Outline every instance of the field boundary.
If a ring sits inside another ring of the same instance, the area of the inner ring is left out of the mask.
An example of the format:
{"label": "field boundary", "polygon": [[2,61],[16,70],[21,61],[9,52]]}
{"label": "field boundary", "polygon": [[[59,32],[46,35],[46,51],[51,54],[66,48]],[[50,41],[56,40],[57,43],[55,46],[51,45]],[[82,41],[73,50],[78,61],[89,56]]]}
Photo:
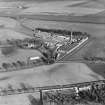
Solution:
{"label": "field boundary", "polygon": [[68,22],[77,23],[82,23],[97,24],[105,24],[105,17],[103,16],[90,16],[92,15],[88,16],[73,16],[67,15],[69,16],[61,15],[57,16],[51,15],[21,15],[17,17],[21,18],[20,19],[24,18],[29,19],[37,20],[52,21]]}
{"label": "field boundary", "polygon": [[92,83],[104,83],[105,85],[105,80],[99,80],[97,81],[92,81],[80,83],[76,83],[63,85],[56,85],[50,86],[36,87],[27,88],[19,89],[11,89],[13,90],[8,89],[3,91],[2,89],[0,92],[0,96],[4,96],[13,95],[20,94],[31,93],[43,91],[53,90],[62,89],[70,88],[82,86],[90,85]]}

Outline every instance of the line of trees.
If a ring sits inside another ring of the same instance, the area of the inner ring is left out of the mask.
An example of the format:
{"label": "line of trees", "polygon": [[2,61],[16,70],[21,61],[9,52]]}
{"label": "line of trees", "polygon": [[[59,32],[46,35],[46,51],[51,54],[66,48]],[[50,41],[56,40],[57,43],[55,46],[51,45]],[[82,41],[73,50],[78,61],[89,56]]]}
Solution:
{"label": "line of trees", "polygon": [[105,58],[101,57],[90,56],[88,57],[84,57],[85,60],[92,61],[105,61]]}
{"label": "line of trees", "polygon": [[105,104],[105,84],[100,84],[102,85],[96,84],[92,84],[90,89],[84,90],[79,92],[79,94],[80,98],[90,102],[93,102]]}
{"label": "line of trees", "polygon": [[43,56],[41,58],[44,63],[51,64],[55,62],[58,56],[58,53],[56,52],[56,48],[52,49],[47,47],[48,46],[44,46],[45,50],[45,52],[43,51],[39,51],[41,52]]}
{"label": "line of trees", "polygon": [[[71,35],[71,34],[72,31],[67,30],[62,29],[64,30],[60,29],[53,29],[41,28],[36,28],[36,30],[44,32],[53,33],[62,34],[67,35]],[[73,34],[74,35],[90,35],[85,32],[77,31],[73,31],[72,35]]]}
{"label": "line of trees", "polygon": [[0,94],[3,95],[16,94],[18,92],[24,93],[25,92],[31,92],[29,91],[33,92],[34,90],[34,88],[25,84],[26,83],[20,83],[20,88],[14,88],[11,84],[7,84],[7,88],[1,88],[0,86],[0,91],[1,93]]}
{"label": "line of trees", "polygon": [[18,62],[7,63],[3,62],[5,63],[2,63],[2,68],[3,68],[8,71],[9,70],[13,70],[24,67],[28,64],[27,63],[23,61],[16,61]]}

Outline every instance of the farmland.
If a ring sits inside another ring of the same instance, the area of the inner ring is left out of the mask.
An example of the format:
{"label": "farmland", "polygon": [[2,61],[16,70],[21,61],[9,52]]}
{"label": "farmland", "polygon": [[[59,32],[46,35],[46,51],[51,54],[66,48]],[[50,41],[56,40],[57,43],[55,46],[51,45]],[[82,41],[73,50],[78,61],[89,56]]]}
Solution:
{"label": "farmland", "polygon": [[[33,93],[21,94],[17,96],[8,96],[0,97],[0,103],[3,105],[10,105],[12,103],[15,105],[20,105],[24,104],[25,105],[29,105],[31,103],[31,99],[28,97],[32,97],[38,100],[39,100],[39,93],[35,92],[37,93]],[[17,97],[17,98],[16,99],[16,97]]]}
{"label": "farmland", "polygon": [[[21,88],[20,84],[25,82],[26,86],[38,87],[55,85],[60,85],[76,83],[85,82],[89,81],[102,80],[103,78],[102,76],[90,70],[87,65],[80,63],[74,63],[70,62],[72,63],[65,63],[56,64],[48,66],[42,66],[31,69],[22,70],[20,73],[20,71],[16,71],[8,73],[0,73],[0,88],[7,88],[10,83],[14,89]],[[33,95],[36,100],[38,96],[39,98],[39,94],[37,93],[32,93],[34,94],[28,93],[26,94],[14,95],[8,96],[4,96],[0,97],[2,105],[5,105],[6,102],[6,105],[10,105],[11,101],[12,103],[16,103],[16,105],[18,105],[17,103],[28,105],[30,103],[28,97],[28,95]],[[41,77],[40,79],[38,78]]]}
{"label": "farmland", "polygon": [[[103,73],[104,67],[99,73],[100,68],[99,67],[96,71],[95,66],[89,64],[89,65],[81,63],[76,63],[68,62],[70,63],[65,63],[55,64],[47,66],[43,66],[37,67],[30,69],[23,70],[20,72],[21,71],[16,71],[8,73],[1,73],[0,83],[1,84],[0,87],[6,87],[8,86],[7,82],[13,86],[14,88],[18,88],[20,87],[20,83],[22,82],[32,86],[36,86],[53,85],[63,84],[74,83],[84,82],[88,81],[104,79],[104,77]],[[76,54],[66,58],[73,59],[78,58],[86,54],[87,56],[88,50],[90,54],[90,50],[87,49],[92,49],[96,46],[97,46],[97,50],[97,54],[99,54],[98,52],[101,49],[103,50],[104,42],[104,25],[97,25],[97,26],[93,24],[92,25],[90,24],[71,23],[61,22],[57,22],[47,21],[49,22],[44,21],[26,20],[23,24],[28,27],[34,29],[32,28],[38,27],[42,27],[51,28],[55,29],[55,27],[59,29],[75,30],[84,31],[82,32],[87,32],[92,36],[94,40],[87,44],[86,47],[81,48]],[[40,54],[36,51],[16,49],[16,52],[15,52],[10,55],[9,54],[6,58],[5,56],[1,54],[2,61],[10,62],[18,60],[26,60],[28,56],[35,56]],[[7,105],[12,101],[17,100],[15,97],[14,99],[12,95],[8,100],[7,98],[9,97],[6,97],[1,101],[3,105],[4,105],[5,102],[9,103]],[[21,96],[20,94],[18,99],[20,100],[21,100],[21,97],[24,97],[27,102],[26,103],[25,101],[26,105],[30,102],[27,99],[27,95]],[[22,30],[22,26],[20,29],[23,31],[21,37],[19,37],[19,40],[22,36],[24,39],[24,30]],[[32,36],[29,34],[25,36],[28,37]],[[20,101],[20,104],[25,103],[22,101],[24,100]],[[15,38],[12,34],[11,38]],[[94,54],[92,50],[91,50],[93,55]],[[95,52],[96,54],[96,51],[94,51]],[[101,52],[99,53],[102,54]],[[38,78],[41,77],[40,79]],[[98,43],[98,47],[97,45]],[[99,47],[100,49],[98,49]],[[71,28],[72,26],[72,29]],[[21,34],[21,31],[20,32]],[[100,47],[101,45],[101,48]]]}
{"label": "farmland", "polygon": [[36,27],[41,27],[48,28],[52,29],[51,28],[53,29],[58,28],[56,29],[61,29],[72,30],[73,31],[74,30],[83,32],[87,32],[87,33],[91,34],[92,37],[97,37],[101,38],[102,37],[103,39],[105,30],[105,25],[103,24],[96,24],[82,23],[84,24],[80,23],[71,23],[65,22],[51,21],[36,20],[28,19],[23,20],[25,19],[23,19],[21,23],[24,25],[33,29]]}
{"label": "farmland", "polygon": [[[19,87],[19,84],[23,82],[24,83],[28,84],[34,87],[43,86],[54,85],[58,85],[59,83],[59,85],[75,83],[90,81],[95,80],[99,80],[104,78],[102,76],[97,74],[92,71],[91,70],[87,65],[80,63],[74,63],[70,62],[72,63],[67,63],[67,64],[65,63],[55,64],[47,66],[43,66],[37,67],[30,69],[22,70],[21,72],[19,71],[10,72],[0,73],[0,81],[1,79],[0,84],[1,84],[0,87],[4,87],[8,86],[7,82],[7,80],[9,84],[13,85],[14,88]],[[38,78],[41,77],[40,79]]]}
{"label": "farmland", "polygon": [[[3,62],[9,62],[7,63],[11,62],[11,63],[19,60],[22,61],[27,61],[27,58],[31,56],[31,57],[34,56],[40,56],[41,55],[40,52],[32,50],[28,50],[16,49],[15,47],[15,51],[13,53],[5,55],[2,54],[2,49],[0,49],[0,59],[1,57],[0,62],[0,67]],[[6,48],[5,47],[5,49],[6,49]]]}
{"label": "farmland", "polygon": [[[105,8],[104,1],[100,0],[98,2],[93,0],[83,0],[78,0],[72,1],[74,0],[66,1],[60,1],[53,0],[56,2],[47,2],[49,1],[43,2],[39,1],[35,2],[16,2],[18,3],[12,2],[0,2],[0,43],[5,41],[9,39],[10,40],[19,39],[32,38],[33,34],[35,33],[31,30],[34,30],[35,28],[58,29],[72,31],[79,31],[88,33],[90,35],[89,42],[80,47],[73,52],[64,57],[61,62],[59,62],[49,65],[45,65],[28,69],[20,70],[9,72],[4,72],[0,73],[0,89],[3,88],[7,89],[8,85],[11,85],[14,89],[21,88],[20,84],[23,83],[27,85],[28,86],[39,87],[55,85],[63,85],[75,83],[86,82],[90,81],[101,80],[105,78],[105,65],[103,64],[95,64],[83,61],[83,57],[95,56],[98,57],[105,58],[105,13]],[[27,61],[27,58],[31,56],[32,57],[40,56],[41,54],[40,52],[36,50],[26,49],[20,49],[16,47],[11,48],[7,47],[3,48],[0,47],[0,68],[3,62],[11,63],[14,62],[18,60],[23,61]],[[0,105],[11,105],[11,103],[14,105],[31,105],[30,102],[30,98],[35,97],[33,98],[39,99],[39,93],[26,93],[26,94],[6,96],[0,97]],[[5,53],[4,55],[3,51],[7,51],[6,55]],[[8,49],[12,50],[11,51],[10,54]],[[98,105],[100,104],[95,104]]]}

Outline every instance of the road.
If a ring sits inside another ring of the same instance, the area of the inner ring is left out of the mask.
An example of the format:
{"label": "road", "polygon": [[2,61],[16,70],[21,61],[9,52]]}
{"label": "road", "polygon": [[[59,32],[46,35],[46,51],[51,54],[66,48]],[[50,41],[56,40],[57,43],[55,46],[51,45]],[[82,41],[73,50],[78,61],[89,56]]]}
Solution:
{"label": "road", "polygon": [[85,40],[74,48],[69,51],[68,52],[68,53],[61,58],[56,61],[56,63],[63,62],[62,60],[66,58],[67,58],[68,54],[69,56],[69,57],[76,53],[82,48],[86,46],[91,40],[92,42],[92,38],[88,38],[90,39]]}
{"label": "road", "polygon": [[20,89],[16,89],[8,90],[8,89],[5,91],[1,90],[0,92],[0,96],[1,96],[13,95],[18,94],[31,93],[43,91],[54,89],[57,90],[57,89],[61,89],[66,88],[64,89],[68,88],[79,87],[89,85],[91,85],[91,83],[102,83],[103,84],[104,83],[105,85],[105,80],[100,80],[96,81],[93,81],[81,83],[74,84],[60,85],[49,86],[39,87],[33,87]]}

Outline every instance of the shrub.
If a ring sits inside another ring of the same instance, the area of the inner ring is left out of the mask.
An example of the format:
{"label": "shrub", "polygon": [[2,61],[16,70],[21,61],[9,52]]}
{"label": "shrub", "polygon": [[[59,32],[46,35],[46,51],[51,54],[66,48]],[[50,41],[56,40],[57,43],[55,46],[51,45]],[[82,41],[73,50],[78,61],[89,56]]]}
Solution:
{"label": "shrub", "polygon": [[12,46],[10,47],[5,47],[1,49],[2,54],[6,56],[7,55],[11,54],[16,51],[16,48]]}
{"label": "shrub", "polygon": [[2,67],[5,69],[9,68],[8,67],[8,64],[6,63],[2,63]]}

